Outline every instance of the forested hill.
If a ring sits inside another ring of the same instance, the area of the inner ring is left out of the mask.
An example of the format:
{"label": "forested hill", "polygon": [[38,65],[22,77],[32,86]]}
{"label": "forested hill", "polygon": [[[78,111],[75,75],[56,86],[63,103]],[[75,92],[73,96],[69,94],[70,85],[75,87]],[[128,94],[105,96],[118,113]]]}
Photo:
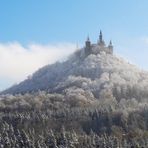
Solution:
{"label": "forested hill", "polygon": [[117,100],[121,100],[123,98],[134,98],[139,99],[148,97],[148,72],[143,71],[139,69],[135,66],[129,63],[123,59],[115,56],[115,55],[102,52],[95,54],[90,54],[87,56],[85,56],[84,48],[70,56],[68,60],[61,63],[58,62],[54,64],[46,66],[40,69],[27,79],[19,84],[12,87],[2,92],[2,94],[13,94],[31,92],[35,92],[39,90],[43,90],[47,91],[51,93],[56,93],[67,94],[72,93],[76,95],[80,94],[87,98],[93,98],[91,99],[99,98],[107,92],[112,96],[114,96]]}
{"label": "forested hill", "polygon": [[[104,148],[115,148],[119,147],[123,148],[130,147],[148,147],[148,72],[140,70],[135,66],[129,63],[123,59],[116,56],[106,50],[106,52],[99,48],[93,45],[92,47],[93,51],[86,55],[85,48],[84,48],[71,55],[67,61],[60,63],[56,63],[52,65],[48,65],[40,69],[25,81],[2,92],[0,96],[0,141],[1,147],[13,147],[18,148],[22,147],[33,148],[64,148],[95,148],[99,147]],[[100,52],[96,52],[97,49]]]}

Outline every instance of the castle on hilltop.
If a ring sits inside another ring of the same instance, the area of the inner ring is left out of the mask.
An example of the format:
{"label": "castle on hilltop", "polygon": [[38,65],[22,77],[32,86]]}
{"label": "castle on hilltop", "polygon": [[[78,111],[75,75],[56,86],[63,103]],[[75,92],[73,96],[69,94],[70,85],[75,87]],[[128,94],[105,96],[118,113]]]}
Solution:
{"label": "castle on hilltop", "polygon": [[89,36],[88,36],[86,41],[85,44],[84,50],[85,54],[85,56],[87,56],[91,54],[97,54],[103,52],[105,52],[107,54],[113,54],[113,46],[111,40],[108,46],[106,46],[105,41],[104,43],[102,32],[100,31],[99,39],[97,43],[95,44],[91,44],[91,42],[89,38]]}

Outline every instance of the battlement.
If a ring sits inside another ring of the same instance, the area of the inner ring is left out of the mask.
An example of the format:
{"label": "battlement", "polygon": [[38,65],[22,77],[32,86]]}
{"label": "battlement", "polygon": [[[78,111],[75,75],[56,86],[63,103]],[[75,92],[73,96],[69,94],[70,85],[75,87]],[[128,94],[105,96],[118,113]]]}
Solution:
{"label": "battlement", "polygon": [[85,50],[85,56],[88,56],[90,54],[97,54],[103,52],[105,52],[107,54],[113,54],[113,46],[111,40],[108,46],[106,46],[104,39],[103,41],[103,36],[101,30],[100,32],[99,39],[97,43],[95,44],[91,44],[91,42],[89,38],[90,37],[87,37],[87,41],[86,39],[84,50]]}

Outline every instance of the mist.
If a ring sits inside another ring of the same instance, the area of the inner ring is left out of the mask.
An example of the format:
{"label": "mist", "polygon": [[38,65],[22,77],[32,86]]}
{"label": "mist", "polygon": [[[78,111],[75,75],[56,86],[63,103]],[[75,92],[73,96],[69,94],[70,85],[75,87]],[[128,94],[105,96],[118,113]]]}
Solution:
{"label": "mist", "polygon": [[37,44],[30,44],[25,47],[21,44],[17,42],[12,42],[14,43],[9,43],[3,44],[5,43],[0,43],[0,70],[1,68],[0,77],[0,90],[4,89],[9,86],[13,84],[21,81],[27,78],[28,75],[30,75],[39,68],[48,64],[51,64],[57,61],[61,61],[63,60],[76,50],[76,45],[72,43],[65,43],[49,44],[45,45]]}

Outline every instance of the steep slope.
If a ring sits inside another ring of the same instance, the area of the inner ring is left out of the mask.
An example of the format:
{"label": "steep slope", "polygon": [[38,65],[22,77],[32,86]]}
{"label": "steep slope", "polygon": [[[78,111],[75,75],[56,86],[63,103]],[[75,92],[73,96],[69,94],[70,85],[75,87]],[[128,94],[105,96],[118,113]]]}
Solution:
{"label": "steep slope", "polygon": [[[108,53],[104,51],[92,53],[86,56],[85,53],[85,47],[72,55],[67,61],[60,63],[56,63],[52,65],[48,65],[40,69],[32,75],[32,77],[2,92],[4,94],[8,93],[12,94],[21,93],[31,92],[41,90],[46,90],[50,92],[67,93],[75,91],[74,93],[77,93],[77,91],[81,91],[89,93],[89,94],[85,95],[94,98],[101,98],[103,93],[108,92],[111,97],[112,95],[118,99],[122,99],[118,96],[121,96],[127,98],[135,98],[140,99],[140,93],[143,97],[148,96],[148,73],[140,70],[135,66],[130,64],[126,61],[121,58],[119,58],[112,54],[108,54]],[[95,51],[99,50],[99,46],[93,45],[91,50]]]}
{"label": "steep slope", "polygon": [[[17,147],[13,144],[12,135],[16,136],[15,144],[18,143],[18,147],[22,147],[22,142],[20,143],[20,137],[27,146],[32,144],[36,147],[55,147],[79,147],[83,148],[90,147],[142,147],[148,147],[148,83],[148,72],[143,71],[123,59],[118,57],[113,54],[113,47],[111,41],[108,47],[102,39],[102,35],[100,32],[100,37],[97,44],[93,44],[87,39],[85,47],[73,54],[67,61],[60,63],[56,63],[52,65],[48,65],[40,69],[26,80],[17,85],[6,90],[1,94],[8,94],[6,95],[0,95],[1,125],[1,135],[7,135],[2,137],[2,144],[7,146],[10,140],[13,147]],[[28,137],[27,143],[25,138],[23,137]],[[70,135],[71,132],[74,135]]]}

